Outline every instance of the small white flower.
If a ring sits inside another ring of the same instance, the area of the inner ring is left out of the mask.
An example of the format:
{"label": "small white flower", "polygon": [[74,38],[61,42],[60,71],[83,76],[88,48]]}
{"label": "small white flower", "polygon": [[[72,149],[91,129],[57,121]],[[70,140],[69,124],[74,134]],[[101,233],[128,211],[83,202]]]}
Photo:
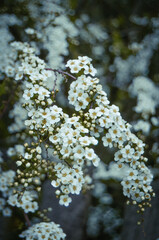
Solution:
{"label": "small white flower", "polygon": [[61,195],[60,198],[59,204],[62,205],[67,206],[65,207],[69,206],[69,205],[72,201],[72,200],[68,195]]}
{"label": "small white flower", "polygon": [[91,76],[95,76],[97,72],[97,71],[92,65],[91,63],[88,68],[85,68],[84,73],[85,74],[90,74]]}
{"label": "small white flower", "polygon": [[3,212],[3,216],[8,217],[10,217],[12,214],[12,210],[10,208],[6,207],[5,209],[4,207],[2,214]]}
{"label": "small white flower", "polygon": [[16,163],[18,167],[22,165],[22,162],[20,161],[16,161]]}
{"label": "small white flower", "polygon": [[92,159],[96,158],[96,154],[95,154],[93,149],[91,149],[87,148],[85,153],[85,157],[89,160],[93,160]]}
{"label": "small white flower", "polygon": [[39,147],[36,147],[36,152],[40,154],[42,153],[42,151],[41,147],[37,146]]}
{"label": "small white flower", "polygon": [[90,145],[91,142],[90,137],[86,136],[84,137],[80,137],[79,139],[80,143],[82,146],[86,146]]}

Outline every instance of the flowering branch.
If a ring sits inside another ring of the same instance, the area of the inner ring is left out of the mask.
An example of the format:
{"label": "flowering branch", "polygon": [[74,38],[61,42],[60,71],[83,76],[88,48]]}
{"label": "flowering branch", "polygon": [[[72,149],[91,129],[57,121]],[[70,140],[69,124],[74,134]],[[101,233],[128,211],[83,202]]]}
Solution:
{"label": "flowering branch", "polygon": [[76,79],[77,78],[73,76],[73,75],[61,70],[54,69],[50,68],[45,68],[45,70],[49,70],[54,72],[57,73],[64,75],[66,75],[74,79],[75,81]]}

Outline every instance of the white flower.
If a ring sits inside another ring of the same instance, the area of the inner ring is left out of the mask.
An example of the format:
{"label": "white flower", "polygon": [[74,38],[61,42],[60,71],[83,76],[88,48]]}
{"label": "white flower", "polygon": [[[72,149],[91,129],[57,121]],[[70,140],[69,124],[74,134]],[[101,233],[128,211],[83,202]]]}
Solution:
{"label": "white flower", "polygon": [[32,154],[30,154],[26,152],[24,156],[25,159],[31,159],[32,158]]}
{"label": "white flower", "polygon": [[89,109],[89,113],[91,118],[93,119],[97,119],[96,118],[101,116],[102,114],[99,110],[98,106],[97,108],[93,109]]}
{"label": "white flower", "polygon": [[112,136],[108,133],[107,132],[106,136],[102,137],[103,145],[105,146],[109,146],[110,148],[113,147],[112,140],[113,142]]}
{"label": "white flower", "polygon": [[90,74],[91,76],[95,76],[97,72],[97,71],[92,65],[91,63],[88,68],[85,68],[84,73],[85,74]]}
{"label": "white flower", "polygon": [[37,146],[39,147],[36,147],[36,152],[40,154],[42,153],[42,151],[41,147]]}
{"label": "white flower", "polygon": [[60,186],[60,181],[58,180],[55,181],[54,179],[51,183],[52,186],[56,188]]}
{"label": "white flower", "polygon": [[79,61],[83,64],[85,65],[90,63],[92,60],[92,59],[86,56],[78,56]]}
{"label": "white flower", "polygon": [[70,73],[78,73],[81,69],[81,68],[78,62],[76,62],[76,64],[72,66],[71,67],[70,71],[72,72]]}
{"label": "white flower", "polygon": [[5,209],[4,207],[2,214],[3,212],[3,216],[8,217],[10,217],[12,214],[12,210],[10,208],[6,207]]}
{"label": "white flower", "polygon": [[65,207],[69,206],[69,205],[72,201],[72,200],[68,195],[61,195],[60,198],[59,204],[62,205],[67,206]]}
{"label": "white flower", "polygon": [[75,124],[77,121],[78,123],[79,117],[71,117],[73,118],[68,118],[66,121],[66,123]]}
{"label": "white flower", "polygon": [[61,188],[61,190],[63,193],[68,195],[70,192],[70,190],[68,186],[66,186],[62,185]]}
{"label": "white flower", "polygon": [[[109,130],[109,132],[113,139],[115,138],[119,138],[120,135],[121,137],[121,132],[119,130],[116,126],[112,126]],[[118,141],[118,140],[117,139],[117,141]]]}
{"label": "white flower", "polygon": [[10,195],[7,201],[9,205],[10,204],[11,206],[15,206],[17,203],[18,194],[14,194],[16,195]]}
{"label": "white flower", "polygon": [[66,158],[67,157],[71,154],[72,150],[70,147],[64,147],[66,148],[62,148],[60,151],[60,152],[63,156],[64,157]]}
{"label": "white flower", "polygon": [[122,154],[124,158],[131,158],[135,151],[134,152],[134,148],[131,148],[130,145],[126,145],[121,151]]}
{"label": "white flower", "polygon": [[91,149],[87,148],[85,153],[85,157],[89,160],[93,160],[92,159],[96,158],[96,154],[95,154],[93,149]]}
{"label": "white flower", "polygon": [[50,109],[48,108],[44,109],[39,109],[40,115],[44,118],[48,118],[49,115],[50,117]]}
{"label": "white flower", "polygon": [[71,60],[67,61],[67,62],[65,66],[68,67],[72,68],[73,66],[77,64],[77,60]]}
{"label": "white flower", "polygon": [[76,180],[75,182],[74,180],[74,183],[69,185],[70,191],[72,194],[78,194],[76,195],[80,194],[81,188],[81,184],[78,184],[80,183]]}
{"label": "white flower", "polygon": [[98,139],[97,141],[94,137],[90,137],[91,142],[93,145],[97,145],[98,143]]}
{"label": "white flower", "polygon": [[93,159],[92,162],[95,167],[97,167],[99,164],[100,160],[101,159],[97,157]]}
{"label": "white flower", "polygon": [[85,152],[83,148],[84,147],[82,147],[79,145],[77,146],[73,149],[74,154],[74,158],[77,159],[82,158],[84,156]]}
{"label": "white flower", "polygon": [[18,167],[22,165],[22,162],[20,161],[16,161],[16,163]]}
{"label": "white flower", "polygon": [[26,100],[30,100],[31,97],[33,97],[33,92],[27,89],[25,90],[24,91],[23,98]]}
{"label": "white flower", "polygon": [[31,202],[30,207],[30,212],[34,212],[33,213],[38,209],[38,203],[34,201],[35,202]]}
{"label": "white flower", "polygon": [[49,139],[52,143],[56,144],[59,140],[57,135],[53,135],[49,137]]}
{"label": "white flower", "polygon": [[138,171],[133,169],[134,170],[129,170],[127,174],[127,179],[129,180],[133,180],[137,179]]}
{"label": "white flower", "polygon": [[23,73],[19,72],[18,72],[15,77],[16,82],[17,81],[22,79],[23,77]]}
{"label": "white flower", "polygon": [[82,146],[86,146],[90,145],[91,141],[90,137],[86,136],[82,137],[79,138],[80,143]]}

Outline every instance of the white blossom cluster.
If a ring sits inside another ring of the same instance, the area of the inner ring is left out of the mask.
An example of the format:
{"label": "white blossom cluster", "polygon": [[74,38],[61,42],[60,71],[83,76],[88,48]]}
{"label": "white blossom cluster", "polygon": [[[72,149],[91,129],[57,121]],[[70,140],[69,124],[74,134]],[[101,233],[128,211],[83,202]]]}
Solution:
{"label": "white blossom cluster", "polygon": [[[84,180],[82,168],[84,163],[92,161],[95,166],[98,166],[99,159],[92,148],[89,148],[90,145],[96,145],[97,141],[94,137],[84,136],[85,133],[88,133],[88,129],[82,126],[82,125],[79,121],[79,117],[70,117],[66,114],[63,113],[62,109],[52,104],[53,102],[50,98],[51,92],[46,87],[46,77],[50,76],[51,72],[46,72],[44,63],[42,64],[41,60],[30,53],[31,51],[28,46],[29,57],[27,57],[23,54],[24,60],[23,58],[22,64],[19,68],[20,71],[24,70],[24,74],[28,76],[28,81],[26,81],[26,88],[24,91],[23,97],[26,103],[26,108],[28,112],[28,120],[25,121],[25,125],[30,129],[29,133],[36,136],[40,132],[41,136],[48,134],[50,142],[54,150],[54,154],[58,156],[60,159],[64,159],[64,164],[55,164],[54,170],[54,174],[52,184],[55,187],[60,186],[60,192],[56,191],[57,195],[60,195],[60,204],[67,206],[71,200],[68,195],[70,193],[75,194],[79,194],[85,181]],[[25,166],[29,168],[31,166],[30,161],[34,156],[34,152],[28,153],[24,153],[25,162]],[[15,43],[11,45],[18,50],[23,51],[25,44]],[[36,151],[38,155],[36,156],[40,161],[42,158],[42,148],[37,146]],[[17,161],[17,165],[19,166],[23,165],[21,161]],[[71,158],[71,169],[69,164]],[[35,60],[37,64],[33,64]],[[91,70],[95,70],[92,66]],[[39,69],[37,65],[39,62]]]}
{"label": "white blossom cluster", "polygon": [[[2,211],[3,216],[10,217],[12,215],[12,211],[10,207],[8,207],[7,199],[12,193],[12,189],[10,189],[10,184],[13,184],[15,176],[16,173],[12,170],[7,170],[9,171],[2,171],[0,174],[0,190],[2,194],[2,198],[0,198],[0,211]],[[1,162],[2,164],[2,161]]]}
{"label": "white blossom cluster", "polygon": [[[151,194],[152,188],[150,184],[152,180],[152,175],[149,170],[143,162],[148,160],[142,156],[144,149],[144,143],[131,133],[130,129],[130,125],[125,122],[122,118],[119,111],[118,107],[114,105],[110,106],[105,92],[102,90],[102,86],[98,84],[99,80],[97,78],[85,77],[85,75],[81,75],[70,86],[69,99],[72,97],[77,100],[71,100],[70,103],[74,105],[75,108],[78,112],[80,109],[86,109],[89,104],[88,112],[86,113],[88,124],[85,125],[90,129],[93,136],[99,137],[99,132],[103,132],[104,136],[102,137],[103,145],[111,147],[118,146],[120,150],[116,151],[114,160],[118,163],[118,167],[121,168],[125,164],[130,166],[130,170],[128,171],[127,175],[122,182],[124,193],[127,197],[131,197],[134,201],[140,202],[145,199],[151,199]],[[70,70],[73,74],[74,70],[72,64],[72,62],[74,66],[74,59],[67,64],[70,68]],[[83,106],[83,105],[88,97],[89,96],[91,104],[88,103]],[[75,63],[77,66],[77,61],[81,67],[81,61],[77,60]],[[81,107],[77,108],[78,104]]]}
{"label": "white blossom cluster", "polygon": [[42,223],[38,223],[32,226],[28,229],[24,231],[19,235],[21,238],[25,238],[27,240],[32,240],[30,239],[39,240],[43,239],[46,240],[50,240],[48,239],[56,240],[60,240],[65,239],[66,234],[62,232],[64,231],[61,229],[59,224],[55,224],[54,222],[44,223],[46,222],[40,222]]}
{"label": "white blossom cluster", "polygon": [[25,213],[32,212],[32,213],[36,211],[38,208],[38,203],[36,201],[32,201],[37,197],[36,193],[32,193],[31,191],[25,191],[22,196],[20,196],[17,194],[11,194],[8,199],[8,201],[7,201],[9,205],[18,207],[19,208],[23,209]]}
{"label": "white blossom cluster", "polygon": [[141,25],[145,25],[150,24],[153,26],[153,33],[149,34],[145,36],[141,43],[135,42],[131,44],[130,49],[137,51],[136,55],[130,55],[126,60],[122,60],[120,57],[116,57],[114,65],[117,71],[117,76],[116,78],[118,86],[126,87],[129,82],[132,82],[128,89],[130,95],[137,96],[137,106],[133,109],[139,114],[143,117],[137,121],[137,122],[133,124],[136,131],[140,131],[141,130],[144,134],[149,135],[152,126],[158,126],[158,120],[155,115],[157,110],[159,101],[158,94],[158,85],[156,84],[149,78],[147,76],[149,72],[149,68],[150,62],[154,52],[157,50],[159,42],[159,33],[158,26],[159,18],[152,18],[150,22],[147,17],[141,18],[135,16],[130,19],[137,24]]}
{"label": "white blossom cluster", "polygon": [[[124,121],[121,116],[118,107],[114,105],[109,105],[109,101],[99,82],[95,76],[96,70],[93,66],[89,57],[78,57],[78,59],[68,61],[65,67],[69,67],[71,73],[77,73],[78,77],[71,83],[68,95],[69,103],[75,107],[76,112],[71,116],[64,113],[62,109],[55,104],[55,85],[52,86],[52,92],[47,86],[47,79],[53,75],[51,71],[46,70],[46,66],[45,62],[35,55],[35,50],[26,43],[14,42],[11,45],[15,51],[16,58],[18,55],[18,72],[16,75],[16,81],[23,79],[23,106],[27,112],[27,118],[25,121],[26,130],[29,135],[35,141],[32,146],[26,143],[24,148],[20,146],[16,146],[8,151],[8,155],[12,156],[19,151],[20,157],[16,162],[18,168],[17,172],[17,176],[21,176],[19,184],[17,177],[15,186],[17,193],[12,192],[9,196],[7,203],[13,206],[21,207],[25,213],[32,212],[36,212],[38,208],[38,203],[34,200],[37,196],[31,194],[34,189],[33,183],[33,179],[38,178],[42,175],[48,176],[53,187],[58,188],[55,193],[59,199],[59,204],[68,206],[72,200],[69,194],[79,194],[84,186],[90,183],[84,172],[85,166],[92,164],[97,167],[100,160],[91,145],[97,145],[99,137],[102,136],[103,145],[110,148],[116,145],[120,150],[115,153],[115,159],[120,169],[124,165],[129,165],[130,169],[127,173],[122,182],[124,194],[137,202],[147,199],[151,199],[152,188],[150,184],[152,180],[152,176],[148,168],[145,166],[144,161],[148,161],[142,155],[144,151],[144,143],[131,133],[129,124]],[[53,155],[57,157],[57,161],[48,161],[47,156],[48,147],[53,149]],[[23,195],[17,194],[20,190],[24,191]],[[27,232],[29,238],[33,233]],[[43,157],[46,150],[46,159]],[[58,231],[59,240],[61,235]],[[46,145],[44,150],[42,144]],[[35,224],[32,229],[36,228]]]}
{"label": "white blossom cluster", "polygon": [[0,36],[1,34],[0,43],[0,47],[1,45],[0,52],[0,79],[1,81],[4,77],[4,75],[8,77],[14,77],[15,75],[15,59],[16,57],[14,53],[13,55],[9,43],[14,40],[14,38],[12,34],[9,30],[9,27],[15,25],[21,25],[21,22],[15,15],[11,14],[1,14],[0,17]]}
{"label": "white blossom cluster", "polygon": [[[2,173],[0,175],[0,190],[2,194],[1,203],[1,210],[3,210],[3,215],[6,216],[11,216],[11,210],[7,205],[15,206],[19,208],[22,208],[26,213],[30,212],[34,212],[38,209],[38,205],[36,201],[32,201],[38,196],[36,194],[31,192],[32,191],[25,191],[23,195],[21,196],[17,194],[14,194],[14,190],[15,188],[13,184],[15,181],[16,172],[12,170],[8,170],[10,171],[2,171]],[[19,186],[19,191],[21,190],[21,186]],[[4,207],[5,205],[5,209]]]}
{"label": "white blossom cluster", "polygon": [[[107,188],[106,184],[102,182],[103,180],[108,179],[115,179],[119,177],[121,179],[121,175],[119,176],[118,173],[115,177],[116,172],[120,173],[119,169],[118,169],[114,167],[114,173],[113,171],[113,167],[109,170],[104,169],[105,166],[103,162],[100,162],[99,167],[101,164],[101,168],[98,167],[93,174],[94,177],[95,175],[95,184],[94,188],[92,192],[92,196],[98,201],[98,205],[93,206],[89,207],[89,212],[87,224],[87,232],[89,236],[95,237],[99,236],[99,235],[101,231],[105,233],[110,235],[114,239],[116,239],[117,235],[117,233],[116,229],[122,224],[122,220],[119,216],[118,212],[110,206],[113,202],[113,199],[111,194],[109,194]],[[102,172],[103,174],[100,173]]]}
{"label": "white blossom cluster", "polygon": [[145,36],[141,42],[141,43],[134,42],[130,45],[130,49],[133,50],[137,50],[136,54],[132,55],[131,55],[126,59],[122,59],[121,57],[117,56],[115,59],[113,66],[111,66],[112,71],[116,71],[116,85],[119,87],[126,88],[128,83],[132,81],[132,79],[136,76],[142,76],[146,77],[149,71],[150,62],[152,57],[154,53],[158,48],[159,44],[159,32],[158,28],[154,26],[153,19],[151,24],[151,22],[149,23],[152,27],[153,28],[153,32],[152,33]]}
{"label": "white blossom cluster", "polygon": [[[152,176],[143,162],[148,160],[142,157],[144,144],[130,132],[130,127],[122,118],[117,107],[114,105],[110,106],[107,97],[100,84],[98,79],[83,75],[87,68],[91,68],[90,75],[95,75],[95,71],[91,63],[91,59],[84,57],[79,57],[78,60],[70,60],[67,64],[70,68],[73,74],[77,66],[76,72],[81,72],[82,75],[78,77],[76,81],[71,84],[68,98],[70,103],[74,105],[77,111],[88,109],[85,115],[88,121],[83,121],[84,127],[81,123],[80,116],[74,116],[70,118],[68,115],[63,113],[62,109],[55,105],[50,106],[53,102],[50,98],[50,93],[45,84],[46,79],[51,73],[46,71],[44,62],[34,55],[29,47],[24,48],[23,44],[15,43],[11,45],[24,52],[21,58],[23,57],[22,66],[18,69],[28,76],[28,81],[26,81],[26,89],[23,96],[26,101],[26,107],[29,119],[24,122],[29,128],[29,134],[34,135],[40,132],[42,136],[48,133],[50,142],[53,144],[54,154],[58,156],[60,159],[64,159],[64,164],[55,164],[54,172],[55,176],[51,184],[55,187],[60,187],[60,190],[55,192],[60,196],[60,204],[67,206],[72,201],[68,194],[71,193],[79,194],[84,182],[82,168],[84,163],[91,160],[96,167],[98,165],[99,159],[92,148],[87,147],[92,144],[95,145],[99,142],[94,138],[99,136],[99,132],[103,131],[104,135],[102,139],[104,146],[112,147],[114,144],[121,149],[115,155],[115,161],[117,161],[119,169],[125,164],[130,164],[131,169],[122,183],[125,195],[139,202],[146,198],[150,200],[150,195],[148,192],[152,191],[150,184],[152,180]],[[42,158],[41,154],[42,150],[39,146],[36,150],[38,159]],[[25,153],[25,157],[26,161],[32,158],[34,154]],[[92,136],[88,137],[89,129]],[[30,167],[29,161],[25,167]],[[69,164],[71,164],[71,170]]]}
{"label": "white blossom cluster", "polygon": [[[2,60],[2,65],[0,69],[6,76],[15,80],[14,83],[21,83],[22,97],[20,92],[18,95],[19,101],[14,106],[13,110],[8,115],[16,121],[9,128],[10,133],[18,133],[20,137],[27,142],[23,146],[19,144],[13,147],[8,149],[8,156],[20,156],[16,160],[17,170],[17,174],[13,171],[2,172],[0,175],[0,189],[4,198],[0,198],[0,210],[3,210],[3,216],[11,216],[11,210],[6,204],[17,207],[23,210],[25,214],[30,213],[35,213],[38,209],[37,195],[36,191],[40,191],[42,182],[47,176],[50,180],[53,187],[57,188],[56,195],[59,199],[59,204],[66,206],[70,204],[72,200],[70,194],[80,194],[81,190],[88,187],[92,180],[85,174],[85,167],[93,164],[96,168],[99,164],[100,160],[96,154],[93,146],[98,144],[101,138],[104,146],[112,148],[114,146],[120,148],[115,154],[115,160],[119,169],[123,168],[128,165],[129,169],[122,182],[124,195],[138,202],[151,199],[152,189],[150,185],[152,180],[152,176],[149,170],[144,163],[148,160],[142,156],[144,149],[144,143],[131,133],[129,124],[121,118],[118,106],[110,105],[106,94],[99,83],[99,79],[95,77],[97,70],[93,67],[91,58],[78,56],[79,59],[69,60],[65,66],[70,68],[70,72],[79,76],[71,83],[68,95],[69,103],[74,106],[76,112],[71,116],[63,112],[63,109],[59,107],[55,104],[55,95],[58,83],[58,77],[46,68],[46,63],[34,54],[36,52],[40,53],[26,43],[14,42],[10,45],[14,50],[9,47],[6,54],[5,69]],[[35,37],[45,45],[41,48],[48,49],[48,54],[47,58],[49,65],[55,68],[63,67],[63,56],[68,55],[68,38],[72,39],[78,35],[78,31],[69,20],[61,7],[49,0],[45,1],[39,1],[41,6],[40,11],[43,16],[42,21],[37,23],[35,30],[30,28],[26,29],[26,33],[31,37]],[[48,223],[35,224],[19,236],[28,239],[64,239],[65,235],[58,225],[52,222]],[[94,28],[93,23],[88,26],[90,34],[97,34],[99,39],[107,39],[107,35],[102,29]],[[7,44],[14,38],[10,35],[6,40]],[[53,155],[49,160],[48,152],[51,148]],[[32,11],[32,17],[36,17],[37,11]],[[34,41],[31,45],[37,47]],[[26,130],[23,135],[19,132]],[[30,7],[35,4],[30,3]]]}
{"label": "white blossom cluster", "polygon": [[110,207],[104,207],[100,205],[99,206],[93,207],[91,208],[89,212],[89,216],[87,224],[87,232],[89,236],[95,238],[95,237],[99,237],[101,230],[106,234],[110,236],[114,239],[120,240],[120,237],[116,231],[122,224],[122,220],[116,210]]}
{"label": "white blossom cluster", "polygon": [[[76,19],[75,24],[80,34],[78,36],[78,45],[82,46],[83,44],[86,45],[88,44],[89,54],[89,55],[92,59],[97,60],[100,60],[102,56],[102,62],[103,66],[108,64],[107,63],[109,58],[107,54],[106,53],[106,49],[105,45],[108,41],[109,40],[109,36],[107,32],[107,30],[102,24],[95,22],[97,23],[93,23],[93,19],[88,15],[86,13],[82,13],[79,19]],[[98,71],[98,76],[100,76],[100,80],[105,84],[105,78],[103,77],[104,73],[104,70],[100,63],[99,65],[98,62],[98,61],[96,63],[96,68]],[[91,49],[89,49],[89,47],[91,44]],[[85,54],[87,55],[86,51]]]}
{"label": "white blossom cluster", "polygon": [[118,227],[122,225],[122,220],[120,216],[116,209],[113,209],[111,205],[112,205],[114,201],[112,195],[108,193],[107,185],[106,183],[107,179],[109,181],[113,180],[118,181],[120,182],[126,175],[129,168],[127,165],[123,166],[122,169],[119,168],[116,162],[112,162],[108,165],[101,161],[99,164],[98,168],[96,168],[93,172],[93,179],[95,179],[95,185],[93,189],[92,194],[93,198],[95,198],[98,203],[99,204],[94,206],[89,207],[89,213],[87,223],[87,232],[89,236],[99,236],[100,232],[102,231],[107,234],[108,234],[115,239],[120,239],[120,237],[117,232]]}
{"label": "white blossom cluster", "polygon": [[9,113],[9,117],[12,119],[14,119],[14,122],[13,123],[9,125],[8,130],[11,133],[16,133],[20,132],[25,129],[24,121],[25,121],[27,117],[27,113],[25,109],[23,107],[22,109],[22,104],[24,104],[24,99],[20,98],[18,102],[15,103],[13,108]]}
{"label": "white blossom cluster", "polygon": [[4,195],[6,195],[9,189],[10,183],[13,183],[14,182],[15,172],[12,170],[8,170],[10,171],[2,171],[2,173],[0,175],[0,191],[2,191]]}
{"label": "white blossom cluster", "polygon": [[145,26],[149,23],[149,19],[145,16],[146,17],[141,17],[133,15],[133,16],[130,17],[130,20],[134,23],[141,26]]}
{"label": "white blossom cluster", "polygon": [[[43,46],[48,52],[47,56],[47,60],[49,64],[53,68],[59,68],[59,65],[60,66],[64,67],[63,58],[69,54],[69,43],[68,39],[70,39],[70,42],[74,43],[74,38],[78,36],[79,32],[75,25],[70,21],[69,16],[64,7],[60,6],[59,1],[46,0],[46,1],[39,0],[40,6],[39,8],[38,6],[38,18],[40,15],[41,21],[36,22],[35,30],[32,30],[32,33],[38,35],[40,34],[40,37],[43,44]],[[32,12],[33,18],[34,18],[36,13],[35,11]],[[29,34],[31,34],[31,30],[30,29]]]}
{"label": "white blossom cluster", "polygon": [[[159,90],[158,82],[154,79],[158,79],[152,76],[152,80],[148,77],[150,64],[154,54],[158,50],[159,42],[159,17],[149,19],[146,17],[141,18],[136,16],[131,17],[131,21],[138,25],[145,26],[149,26],[153,29],[152,33],[146,35],[141,42],[134,42],[128,47],[134,52],[127,59],[123,59],[118,56],[115,58],[114,65],[110,67],[110,70],[115,71],[116,69],[116,82],[117,86],[123,88],[127,91],[128,89],[129,95],[137,98],[137,103],[133,110],[138,114],[138,120],[136,120],[132,123],[135,131],[139,131],[148,137],[148,136],[152,138],[156,141],[158,137],[159,129],[158,131],[159,123],[159,118],[157,117],[159,102],[158,92]],[[158,153],[156,150],[155,155],[155,159],[158,159]]]}
{"label": "white blossom cluster", "polygon": [[[132,95],[137,97],[137,104],[134,109],[135,111],[136,112],[142,115],[142,118],[145,120],[140,120],[135,123],[134,127],[136,131],[142,130],[145,134],[148,134],[150,132],[151,126],[151,125],[158,126],[159,124],[159,122],[157,118],[155,117],[158,106],[159,106],[159,94],[158,96],[159,88],[148,78],[143,76],[139,76],[135,78],[134,78],[132,83],[129,88],[129,92],[130,91]],[[151,117],[151,122],[149,119],[149,118]],[[155,116],[153,117],[150,116]]]}
{"label": "white blossom cluster", "polygon": [[143,117],[145,119],[149,117],[149,115],[155,115],[157,106],[158,106],[159,102],[159,98],[158,94],[159,88],[148,78],[143,76],[139,76],[135,78],[134,78],[132,83],[130,86],[130,90],[129,90],[132,94],[133,95],[137,96],[137,105],[134,109],[137,113],[141,113]]}
{"label": "white blossom cluster", "polygon": [[96,168],[93,174],[93,179],[99,180],[101,181],[105,180],[114,179],[118,181],[121,181],[127,174],[128,169],[129,171],[129,166],[123,165],[120,169],[117,162],[110,162],[109,166],[101,161],[99,164],[98,168]]}
{"label": "white blossom cluster", "polygon": [[[37,2],[29,2],[27,6],[29,11],[32,18],[35,19],[40,17],[40,21],[37,21],[34,28],[28,28],[24,31],[30,36],[30,43],[36,50],[39,55],[41,49],[45,49],[48,51],[47,58],[48,64],[54,68],[64,67],[63,61],[65,56],[69,53],[68,49],[69,45],[68,37],[73,44],[73,40],[79,33],[77,29],[74,25],[70,20],[68,14],[66,14],[65,9],[61,6],[60,6],[59,2],[49,0],[45,1],[38,0],[39,4],[38,6]],[[10,113],[9,116],[14,119],[14,123],[13,123],[8,127],[9,133],[15,133],[20,132],[25,129],[24,121],[27,117],[26,110],[22,106],[25,100],[24,98],[20,98],[18,102],[15,103],[14,107]],[[52,74],[51,78],[47,78],[47,85],[49,89],[52,89],[52,84],[53,86],[56,77]],[[58,75],[55,88],[59,88],[62,80],[62,76]],[[19,79],[19,73],[22,78],[22,76],[19,71],[14,80]],[[18,65],[16,69],[13,63],[12,70],[17,71]],[[9,62],[11,57],[3,53],[3,55],[7,56],[7,60],[9,57]],[[16,58],[16,53],[13,54],[14,59],[14,63]],[[12,52],[8,46],[8,52]],[[5,67],[9,65],[5,63]],[[42,43],[39,46],[39,42]]]}

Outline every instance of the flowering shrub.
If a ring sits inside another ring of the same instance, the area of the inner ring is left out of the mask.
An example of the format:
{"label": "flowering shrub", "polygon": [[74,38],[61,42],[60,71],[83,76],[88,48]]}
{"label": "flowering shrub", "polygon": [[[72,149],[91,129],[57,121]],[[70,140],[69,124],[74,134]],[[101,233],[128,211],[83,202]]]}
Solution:
{"label": "flowering shrub", "polygon": [[[16,162],[18,168],[16,174],[13,172],[14,183],[8,182],[13,186],[7,196],[9,205],[19,207],[23,209],[25,213],[37,211],[38,207],[37,201],[33,201],[37,198],[36,190],[41,191],[33,186],[34,181],[41,181],[41,176],[46,175],[51,181],[53,187],[58,188],[56,194],[59,198],[59,204],[68,206],[72,200],[69,194],[79,194],[84,185],[88,185],[84,175],[84,167],[92,164],[97,167],[100,160],[91,145],[97,145],[101,135],[104,147],[118,147],[119,149],[115,154],[115,159],[120,169],[125,164],[129,164],[129,169],[122,182],[124,195],[139,203],[145,200],[150,200],[152,195],[152,188],[150,184],[152,180],[152,176],[149,170],[144,163],[148,160],[142,156],[144,149],[144,145],[130,130],[130,125],[123,120],[120,114],[118,106],[113,105],[109,105],[109,101],[99,82],[99,78],[94,78],[96,70],[91,63],[91,59],[87,57],[80,57],[76,60],[69,60],[66,65],[70,70],[69,76],[76,80],[71,83],[68,95],[69,102],[74,106],[76,111],[71,117],[55,104],[55,90],[49,91],[46,82],[47,78],[52,76],[54,70],[47,69],[44,61],[34,55],[34,49],[30,47],[26,43],[14,42],[11,45],[16,51],[18,70],[19,75],[15,78],[18,82],[23,78],[22,86],[24,103],[23,106],[26,110],[28,115],[25,121],[26,129],[26,134],[29,134],[30,144],[27,142],[23,145],[19,146],[20,153],[19,158]],[[49,160],[49,148],[57,158],[56,162]],[[77,78],[71,75],[73,73],[79,74]],[[0,190],[6,192],[6,185]],[[33,229],[25,232],[31,234]],[[44,158],[43,151],[47,152]]]}
{"label": "flowering shrub", "polygon": [[[10,32],[8,26],[14,25],[23,26],[23,22],[13,15],[11,22],[6,15],[0,17],[4,20],[1,29],[6,37],[3,45],[7,44],[7,51],[1,54],[3,61],[0,67],[2,78],[8,85],[12,82],[15,96],[13,109],[9,113],[9,117],[14,119],[8,128],[9,133],[15,136],[15,140],[9,142],[13,145],[7,149],[7,156],[16,164],[10,169],[9,163],[7,171],[4,166],[3,155],[0,151],[0,162],[2,166],[0,170],[0,190],[2,194],[0,201],[0,210],[4,216],[10,217],[15,206],[21,212],[23,212],[28,229],[23,231],[19,236],[27,239],[65,239],[66,235],[60,227],[40,212],[41,185],[47,179],[55,190],[56,196],[59,200],[59,204],[68,207],[71,203],[73,194],[78,195],[84,190],[92,189],[92,176],[88,171],[92,165],[99,168],[103,165],[95,149],[101,143],[106,147],[115,149],[114,160],[114,166],[120,170],[120,179],[124,194],[133,204],[137,204],[140,212],[144,211],[146,206],[151,206],[150,200],[154,194],[151,184],[153,176],[146,164],[148,160],[144,155],[145,143],[133,133],[132,126],[123,119],[118,106],[111,104],[98,78],[98,71],[94,68],[92,58],[85,56],[79,56],[75,59],[71,59],[66,62],[63,56],[68,56],[69,38],[76,38],[80,32],[69,19],[61,5],[51,1],[44,2],[39,0],[39,5],[28,3],[28,10],[33,7],[35,11],[31,11],[28,20],[36,18],[37,8],[43,16],[44,20],[34,24],[34,28],[29,27],[25,28],[26,37],[20,41],[16,41]],[[150,114],[155,114],[157,94],[155,96],[151,93],[157,91],[149,79],[138,75],[133,81],[128,90],[138,98],[138,102],[135,111],[142,114],[146,120]],[[65,109],[59,106],[58,96],[62,95],[62,87],[67,82],[69,86],[66,101],[72,106],[70,114]],[[97,35],[97,41],[107,40],[108,36],[100,27],[95,33],[92,29],[94,25],[88,24],[88,35],[83,34],[83,38],[86,42],[90,35]],[[151,101],[151,108],[143,102],[149,93],[146,87],[142,91],[138,81],[147,81],[152,90],[149,97]],[[122,76],[119,58],[115,59],[114,65],[117,69],[117,80]],[[105,51],[100,47],[92,50],[96,53]],[[142,125],[143,132],[148,133],[147,126]],[[141,130],[139,121],[134,129]],[[30,220],[30,216],[38,217],[38,224],[34,218]],[[45,58],[41,54],[45,49],[47,53]],[[99,207],[96,211],[103,212]],[[75,23],[80,26],[80,20]],[[120,218],[116,225],[120,225]],[[112,220],[116,214],[113,212]],[[73,39],[71,44],[76,43]],[[51,211],[50,207],[46,212]]]}

